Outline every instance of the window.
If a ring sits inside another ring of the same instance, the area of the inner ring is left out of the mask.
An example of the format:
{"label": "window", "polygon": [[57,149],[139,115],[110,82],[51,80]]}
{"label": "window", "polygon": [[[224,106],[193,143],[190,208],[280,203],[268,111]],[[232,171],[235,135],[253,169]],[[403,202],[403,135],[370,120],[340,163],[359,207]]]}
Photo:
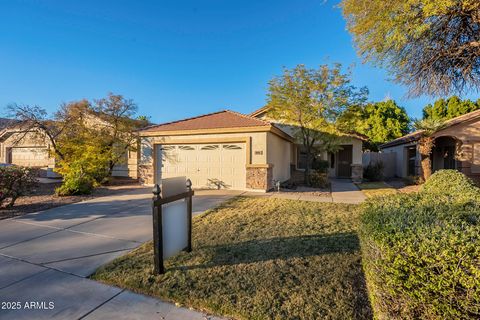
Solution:
{"label": "window", "polygon": [[162,146],[161,149],[162,150],[166,151],[175,149],[175,146],[171,146],[167,145],[166,146]]}
{"label": "window", "polygon": [[223,145],[223,149],[230,150],[241,150],[242,148],[241,146],[237,145]]}
{"label": "window", "polygon": [[205,146],[204,146],[200,149],[203,150],[215,150],[219,149],[219,145],[207,145]]}

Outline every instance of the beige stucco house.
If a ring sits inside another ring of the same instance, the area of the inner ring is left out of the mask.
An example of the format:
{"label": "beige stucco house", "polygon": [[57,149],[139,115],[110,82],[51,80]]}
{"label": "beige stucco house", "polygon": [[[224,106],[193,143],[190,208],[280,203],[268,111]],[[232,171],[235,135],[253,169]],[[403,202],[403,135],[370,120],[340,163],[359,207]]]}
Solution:
{"label": "beige stucco house", "polygon": [[[195,188],[226,188],[242,190],[265,191],[272,188],[274,181],[284,182],[290,179],[292,170],[302,170],[305,164],[301,149],[289,131],[288,126],[283,126],[265,117],[263,108],[250,115],[246,115],[228,110],[203,115],[196,117],[148,127],[140,131],[140,149],[138,166],[139,176],[145,184],[159,183],[161,179],[176,176],[186,176],[191,179]],[[336,154],[324,156],[331,162],[330,175],[337,177],[362,179],[362,138],[351,136],[346,140],[342,150]]]}
{"label": "beige stucco house", "polygon": [[[55,164],[55,160],[50,151],[51,148],[49,140],[42,133],[35,130],[26,128],[21,122],[9,119],[0,119],[0,163],[4,163],[11,164],[39,169],[40,176],[48,177],[52,178],[60,176],[54,172]],[[112,176],[117,177],[126,177],[137,178],[137,152],[127,152],[125,155],[114,168],[112,172]]]}
{"label": "beige stucco house", "polygon": [[[433,135],[435,138],[435,146],[431,154],[432,166],[433,171],[444,169],[455,169],[480,182],[480,110],[478,110],[446,121],[444,128],[438,131]],[[380,146],[382,153],[395,153],[396,176],[401,177],[421,175],[420,155],[419,155],[417,143],[422,134],[422,131],[416,131],[407,135],[394,140]]]}

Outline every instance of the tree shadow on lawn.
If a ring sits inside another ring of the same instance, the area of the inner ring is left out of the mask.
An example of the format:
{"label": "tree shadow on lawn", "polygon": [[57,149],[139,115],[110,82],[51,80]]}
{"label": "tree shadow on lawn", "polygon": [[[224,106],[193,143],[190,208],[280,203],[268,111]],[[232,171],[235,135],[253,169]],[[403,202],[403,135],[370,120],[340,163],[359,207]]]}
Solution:
{"label": "tree shadow on lawn", "polygon": [[178,269],[186,269],[209,268],[224,265],[232,265],[265,261],[277,259],[305,258],[318,255],[336,253],[354,253],[360,250],[359,240],[357,234],[351,232],[349,233],[339,233],[328,235],[310,235],[264,239],[259,239],[236,243],[231,243],[213,246],[201,246],[193,249],[203,251],[203,253],[208,255],[209,262],[204,264],[190,266]]}
{"label": "tree shadow on lawn", "polygon": [[[298,281],[297,285],[327,292],[325,298],[329,295],[344,296],[330,299],[346,299],[350,302],[342,302],[351,305],[356,319],[372,319],[372,313],[366,287],[366,281],[362,270],[359,239],[356,233],[352,232],[323,235],[309,235],[250,240],[243,242],[223,244],[212,246],[202,246],[194,247],[191,254],[178,256],[175,262],[175,266],[171,266],[167,271],[199,272],[211,268],[235,267],[240,264],[239,272],[244,272],[245,265],[256,266],[253,270],[257,270],[259,277],[267,278],[273,283],[277,283],[279,278],[292,277]],[[282,267],[274,271],[266,269],[272,263]],[[201,255],[201,260],[190,260],[193,255]],[[195,261],[205,261],[205,263],[195,264]],[[314,282],[310,277],[316,278]],[[307,293],[311,289],[305,289]],[[261,265],[265,262],[265,267]]]}

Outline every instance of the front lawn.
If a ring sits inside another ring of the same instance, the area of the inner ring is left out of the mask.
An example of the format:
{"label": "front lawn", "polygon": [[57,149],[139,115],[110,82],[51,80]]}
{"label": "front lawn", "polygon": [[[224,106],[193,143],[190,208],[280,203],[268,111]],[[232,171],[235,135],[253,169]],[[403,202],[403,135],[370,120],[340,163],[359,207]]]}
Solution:
{"label": "front lawn", "polygon": [[99,269],[92,279],[112,284],[216,314],[242,319],[366,319],[371,318],[371,310],[366,291],[357,234],[358,217],[359,211],[357,206],[353,205],[297,201],[281,199],[240,197],[193,219],[193,251],[189,253],[184,252],[166,261],[167,274],[159,276],[152,275],[153,251],[151,242]]}
{"label": "front lawn", "polygon": [[396,194],[397,190],[391,186],[384,182],[379,181],[381,182],[365,182],[358,184],[358,186],[366,196],[370,198],[372,197],[389,195]]}

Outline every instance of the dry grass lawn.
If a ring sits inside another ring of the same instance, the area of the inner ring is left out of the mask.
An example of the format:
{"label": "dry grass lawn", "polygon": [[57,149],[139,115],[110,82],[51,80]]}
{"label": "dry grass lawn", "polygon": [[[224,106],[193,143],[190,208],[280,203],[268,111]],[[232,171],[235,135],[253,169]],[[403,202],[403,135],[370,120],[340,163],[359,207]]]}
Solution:
{"label": "dry grass lawn", "polygon": [[358,185],[358,186],[367,197],[372,197],[389,195],[397,193],[397,190],[384,182],[364,182],[359,184]]}
{"label": "dry grass lawn", "polygon": [[370,319],[372,315],[366,291],[357,234],[358,207],[354,205],[306,202],[281,199],[240,197],[232,200],[220,207],[194,218],[193,231],[193,251],[189,253],[184,252],[166,261],[167,274],[159,276],[152,275],[153,253],[151,242],[101,268],[92,277],[97,280],[168,300],[208,312],[238,319]]}

